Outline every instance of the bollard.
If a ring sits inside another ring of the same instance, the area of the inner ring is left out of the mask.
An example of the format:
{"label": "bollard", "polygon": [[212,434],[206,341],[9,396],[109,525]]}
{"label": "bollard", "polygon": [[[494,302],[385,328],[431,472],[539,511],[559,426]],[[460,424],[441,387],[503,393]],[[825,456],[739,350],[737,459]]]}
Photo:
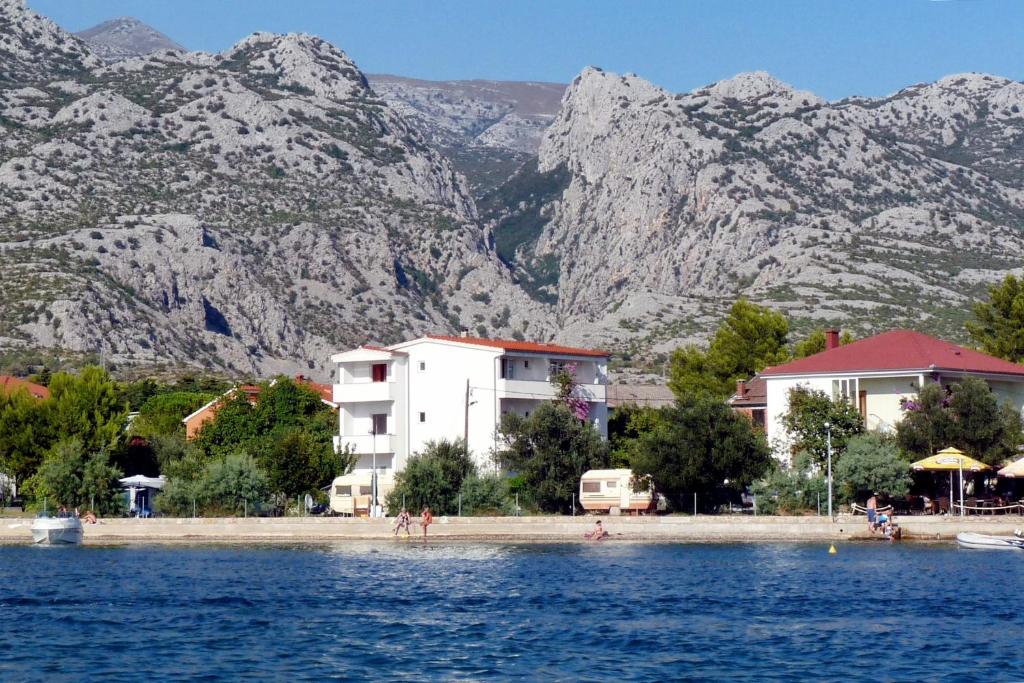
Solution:
{"label": "bollard", "polygon": [[695,517],[697,514],[697,494],[695,491],[694,496],[694,504],[693,513]]}

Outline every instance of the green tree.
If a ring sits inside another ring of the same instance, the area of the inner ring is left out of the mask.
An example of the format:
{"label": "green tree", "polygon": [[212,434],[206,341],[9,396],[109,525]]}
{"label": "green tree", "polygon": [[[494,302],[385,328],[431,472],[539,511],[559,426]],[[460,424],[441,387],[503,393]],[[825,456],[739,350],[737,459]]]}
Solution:
{"label": "green tree", "polygon": [[50,417],[48,401],[40,401],[22,388],[9,395],[0,394],[0,471],[13,479],[16,485],[22,483],[37,470],[43,459],[43,455],[53,443],[53,425]]}
{"label": "green tree", "polygon": [[57,505],[65,505],[69,507],[82,507],[94,505],[97,512],[104,514],[121,511],[121,506],[118,494],[121,472],[110,464],[104,451],[88,456],[81,440],[76,437],[69,437],[58,442],[47,452],[37,472],[28,482],[37,500],[45,499]]}
{"label": "green tree", "polygon": [[212,396],[208,394],[192,392],[169,392],[155,395],[146,400],[140,409],[138,415],[131,425],[131,433],[149,439],[157,436],[183,434],[185,429],[182,420],[210,400]]}
{"label": "green tree", "polygon": [[831,442],[834,458],[844,450],[847,442],[851,437],[864,431],[863,419],[855,408],[844,400],[834,401],[823,392],[814,390],[800,385],[789,390],[789,406],[781,421],[790,438],[794,452],[806,451],[811,458],[813,464],[820,466],[825,464],[827,457],[827,441],[829,430],[825,428],[826,423],[830,424]]}
{"label": "green tree", "polygon": [[543,512],[570,513],[573,498],[583,473],[591,469],[606,467],[608,460],[607,446],[593,426],[576,418],[563,403],[544,403],[525,418],[513,413],[503,414],[499,432],[503,440],[503,449],[496,456],[503,467],[519,475],[533,500]]}
{"label": "green tree", "polygon": [[991,465],[997,465],[1015,455],[1022,429],[1020,414],[1010,406],[1002,406],[984,381],[976,378],[965,378],[946,389],[938,384],[928,384],[921,388],[913,399],[904,402],[903,418],[897,426],[897,438],[900,448],[918,458],[923,458],[949,446],[959,448],[969,455]]}
{"label": "green tree", "polygon": [[433,512],[439,515],[456,514],[459,503],[458,496],[465,480],[476,475],[476,468],[463,440],[452,440],[428,441],[422,452],[410,457],[404,469],[396,475],[394,487],[387,498],[386,503],[390,513],[395,514],[399,511],[404,500],[407,507],[415,511],[429,505]]}
{"label": "green tree", "polygon": [[789,467],[777,461],[773,461],[765,477],[755,482],[751,487],[758,513],[770,515],[803,514],[809,512],[816,512],[822,501],[827,501],[827,479],[821,471],[811,467],[811,457],[803,451],[795,456],[793,466]]}
{"label": "green tree", "polygon": [[640,436],[645,433],[653,430],[656,426],[661,414],[657,409],[629,404],[618,407],[612,412],[608,421],[608,430],[610,453],[610,463],[612,467],[621,468],[628,468],[635,456]]}
{"label": "green tree", "polygon": [[765,473],[771,455],[762,434],[753,428],[752,423],[720,401],[708,398],[691,398],[659,411],[660,416],[652,430],[642,434],[631,464],[635,477],[649,475],[657,491],[665,496],[675,510],[693,509],[693,494],[697,493],[699,510],[709,511],[734,498],[752,482]]}
{"label": "green tree", "polygon": [[116,449],[123,436],[128,414],[127,404],[120,397],[117,385],[102,368],[87,365],[78,376],[60,372],[53,376],[50,386],[49,412],[54,435],[56,439],[78,438],[87,452]]}
{"label": "green tree", "polygon": [[873,432],[869,432],[851,437],[835,464],[834,477],[837,486],[836,493],[839,500],[848,502],[863,501],[876,492],[893,498],[906,496],[911,483],[909,463],[901,454],[893,439]]}
{"label": "green tree", "polygon": [[730,395],[737,379],[746,379],[768,366],[788,361],[788,322],[783,314],[751,303],[743,298],[735,302],[717,330],[706,352],[692,345],[676,349],[671,356],[669,386],[679,398],[706,396],[723,398]]}
{"label": "green tree", "polygon": [[290,429],[274,441],[272,447],[259,460],[268,475],[268,484],[273,492],[282,494],[289,499],[301,494],[316,494],[320,488],[328,484],[341,473],[342,467],[348,468],[349,463],[342,463],[341,459],[334,454],[332,449],[318,442],[308,433],[300,429]]}
{"label": "green tree", "polygon": [[55,444],[45,455],[37,471],[27,483],[37,501],[44,499],[51,505],[65,505],[73,507],[79,503],[80,492],[82,488],[82,473],[85,462],[85,456],[81,440],[71,437]]}
{"label": "green tree", "polygon": [[267,475],[250,455],[240,452],[218,458],[206,464],[200,477],[195,486],[194,491],[202,510],[216,514],[241,514],[246,508],[252,509],[255,504],[266,500],[270,493]]}
{"label": "green tree", "polygon": [[967,323],[966,328],[973,341],[986,353],[1017,363],[1024,361],[1024,282],[1013,275],[1008,275],[1001,283],[989,286],[989,301],[974,304],[974,320]]}
{"label": "green tree", "polygon": [[[794,359],[799,359],[825,351],[827,342],[825,330],[817,329],[812,332],[804,339],[799,341],[794,344],[793,355]],[[855,341],[853,335],[848,331],[843,331],[838,339],[841,346]]]}
{"label": "green tree", "polygon": [[509,479],[501,475],[472,473],[463,480],[460,492],[463,515],[510,515],[515,513],[513,501],[509,488]]}

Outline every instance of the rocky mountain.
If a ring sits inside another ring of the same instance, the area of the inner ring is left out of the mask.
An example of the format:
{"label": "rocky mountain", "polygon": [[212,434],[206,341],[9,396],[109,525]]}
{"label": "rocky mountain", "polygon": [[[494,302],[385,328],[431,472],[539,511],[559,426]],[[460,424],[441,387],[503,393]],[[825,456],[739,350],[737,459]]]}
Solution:
{"label": "rocky mountain", "polygon": [[760,73],[747,73],[688,93],[673,94],[635,76],[585,69],[570,86],[481,82],[434,83],[363,74],[345,53],[315,36],[255,34],[219,55],[162,50],[109,63],[85,42],[25,8],[21,0],[0,0],[0,354],[42,348],[82,354],[100,351],[115,363],[200,367],[255,374],[317,370],[326,377],[329,353],[369,339],[389,343],[418,333],[466,330],[482,335],[521,336],[608,347],[625,363],[649,367],[676,344],[705,337],[734,298],[741,295],[786,311],[800,328],[836,323],[863,333],[904,324],[957,339],[972,299],[1007,272],[1024,272],[1024,84],[993,76],[966,73],[908,88],[888,97],[828,102]]}
{"label": "rocky mountain", "polygon": [[482,334],[551,334],[541,306],[524,295],[489,249],[463,179],[412,125],[368,87],[367,80],[343,52],[313,36],[255,34],[221,54],[159,52],[106,65],[84,44],[13,0],[0,3],[4,71],[0,95],[0,349],[41,347],[103,354],[116,363],[197,365],[239,373],[325,369],[330,352],[370,339],[393,341],[420,332],[468,328]]}
{"label": "rocky mountain", "polygon": [[488,207],[497,250],[537,299],[556,303],[558,325],[575,341],[598,340],[624,349],[669,349],[682,339],[703,336],[726,304],[740,294],[785,310],[803,326],[835,322],[864,332],[906,324],[958,338],[971,301],[990,282],[1024,264],[1024,84],[988,75],[964,74],[908,88],[889,97],[828,102],[760,73],[749,73],[684,94],[672,94],[642,79],[588,68],[569,86],[558,118],[545,134],[536,169],[528,168],[481,206]]}
{"label": "rocky mountain", "polygon": [[369,75],[369,81],[373,89],[399,112],[423,131],[432,145],[443,151],[467,178],[474,193],[479,196],[501,184],[524,163],[535,156],[544,133],[557,115],[566,85],[552,83],[475,80],[457,81],[427,81],[387,75]]}
{"label": "rocky mountain", "polygon": [[107,62],[112,62],[133,57],[139,57],[163,50],[186,52],[185,48],[155,29],[132,17],[121,17],[106,21],[98,25],[75,34],[89,45],[95,53]]}

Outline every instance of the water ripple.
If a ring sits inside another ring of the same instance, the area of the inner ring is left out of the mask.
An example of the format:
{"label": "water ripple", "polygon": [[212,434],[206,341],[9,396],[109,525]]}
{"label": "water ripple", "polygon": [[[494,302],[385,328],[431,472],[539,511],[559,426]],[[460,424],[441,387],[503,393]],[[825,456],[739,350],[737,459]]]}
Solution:
{"label": "water ripple", "polygon": [[398,680],[797,680],[982,680],[988,683],[1024,679],[1024,621],[1016,595],[1024,581],[1024,557],[964,552],[941,546],[845,546],[832,558],[818,545],[506,545],[397,541],[392,544],[341,544],[328,546],[75,548],[62,553],[22,547],[0,547],[0,681],[163,680],[167,681],[377,679]]}

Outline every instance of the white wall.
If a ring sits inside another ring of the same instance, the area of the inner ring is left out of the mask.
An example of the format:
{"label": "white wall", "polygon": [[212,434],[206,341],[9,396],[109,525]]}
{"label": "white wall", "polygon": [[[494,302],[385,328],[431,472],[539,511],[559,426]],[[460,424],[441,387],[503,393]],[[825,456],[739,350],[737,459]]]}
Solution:
{"label": "white wall", "polygon": [[[513,365],[514,383],[500,380],[502,348],[423,339],[400,345],[401,353],[391,360],[388,382],[393,382],[392,402],[342,402],[339,414],[340,442],[345,443],[345,436],[356,437],[369,433],[374,413],[388,412],[395,471],[401,471],[412,453],[421,452],[428,441],[462,439],[466,425],[466,388],[468,379],[470,390],[468,413],[468,447],[478,466],[486,471],[493,467],[493,451],[501,445],[495,439],[503,405],[524,414],[555,395],[548,381],[549,358],[544,354],[508,354]],[[577,363],[577,380],[599,401],[591,402],[591,420],[603,437],[607,438],[607,406],[603,401],[607,375],[605,362],[561,356],[552,357]],[[352,385],[371,382],[370,365],[379,361],[356,355],[357,361],[340,362],[338,376],[348,386],[343,392],[336,389],[336,394],[357,398],[360,391],[352,392]],[[522,392],[511,392],[506,386],[527,383],[538,392],[536,400],[522,396]],[[350,359],[354,351],[340,356]],[[366,465],[361,457],[359,467]]]}

